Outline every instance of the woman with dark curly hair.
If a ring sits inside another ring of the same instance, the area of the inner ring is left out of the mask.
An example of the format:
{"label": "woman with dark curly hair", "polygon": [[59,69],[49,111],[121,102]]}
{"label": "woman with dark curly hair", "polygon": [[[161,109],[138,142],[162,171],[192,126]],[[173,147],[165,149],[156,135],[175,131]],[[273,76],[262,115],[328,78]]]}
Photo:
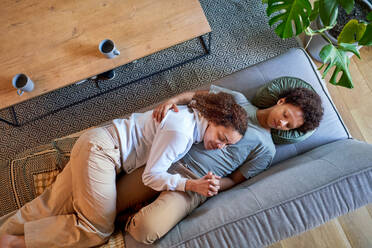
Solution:
{"label": "woman with dark curly hair", "polygon": [[[186,154],[194,143],[204,142],[205,149],[221,149],[228,145],[237,143],[243,136],[247,128],[247,116],[245,110],[237,104],[231,95],[224,93],[202,93],[195,94],[189,106],[180,106],[177,114],[171,111],[166,115],[160,123],[155,121],[152,117],[152,111],[132,114],[129,119],[115,119],[111,125],[92,129],[82,134],[75,144],[71,152],[70,161],[58,176],[55,183],[41,195],[21,208],[0,227],[0,234],[7,233],[0,238],[0,244],[11,246],[17,244],[21,247],[85,247],[95,246],[104,243],[113,232],[117,201],[116,178],[117,173],[123,171],[128,174],[140,167],[146,165],[141,179],[145,185],[156,191],[180,192],[177,196],[187,198],[189,193],[197,194],[204,198],[216,194],[219,189],[215,177],[209,176],[199,178],[181,164],[176,163]],[[124,191],[135,191],[134,185],[129,185]],[[172,171],[167,170],[174,164]]]}

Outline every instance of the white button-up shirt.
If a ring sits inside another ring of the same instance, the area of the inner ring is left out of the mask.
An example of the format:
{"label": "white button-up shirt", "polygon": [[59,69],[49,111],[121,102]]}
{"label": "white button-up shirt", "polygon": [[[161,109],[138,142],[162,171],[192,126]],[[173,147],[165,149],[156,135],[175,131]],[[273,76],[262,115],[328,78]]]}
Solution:
{"label": "white button-up shirt", "polygon": [[146,164],[145,170],[142,176],[143,183],[157,191],[170,190],[185,191],[185,184],[187,179],[182,177],[178,174],[173,175],[167,172],[168,168],[175,162],[182,158],[190,149],[193,144],[203,141],[205,131],[208,125],[208,121],[204,118],[195,110],[191,110],[186,106],[179,106],[179,112],[169,111],[161,123],[157,123],[152,117],[152,111],[141,113],[133,113],[129,119],[114,119],[113,123],[118,133],[122,159],[123,169],[128,173],[132,172],[133,170]]}

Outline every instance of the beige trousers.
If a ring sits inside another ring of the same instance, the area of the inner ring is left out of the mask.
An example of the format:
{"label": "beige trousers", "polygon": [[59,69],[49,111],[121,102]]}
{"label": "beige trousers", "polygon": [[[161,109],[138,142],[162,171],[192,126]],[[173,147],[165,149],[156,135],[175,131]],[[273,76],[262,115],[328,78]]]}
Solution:
{"label": "beige trousers", "polygon": [[113,232],[116,213],[116,172],[120,167],[120,155],[118,143],[113,134],[112,129],[102,128],[97,128],[84,133],[74,145],[69,162],[64,169],[57,177],[55,183],[38,197],[26,204],[11,217],[5,215],[7,219],[0,229],[0,234],[5,233],[20,235],[24,234],[27,247],[90,247],[104,243]]}
{"label": "beige trousers", "polygon": [[[162,237],[167,233],[179,222],[197,207],[206,200],[206,197],[193,192],[167,191],[162,191],[154,202],[144,207],[129,219],[125,228],[131,235],[135,239],[140,242],[147,244],[151,244]],[[194,179],[199,178],[180,163],[176,163],[170,168],[169,172],[174,174],[177,173],[187,178]],[[118,198],[121,198],[120,189],[118,189]]]}
{"label": "beige trousers", "polygon": [[[196,207],[205,201],[205,197],[192,192],[181,192],[165,191],[160,194],[144,185],[141,178],[144,167],[138,169],[129,174],[122,176],[116,183],[116,172],[121,170],[118,139],[112,126],[108,127],[93,129],[83,134],[74,145],[69,162],[64,169],[57,177],[55,183],[38,197],[26,204],[20,209],[13,213],[0,218],[0,235],[4,233],[19,235],[25,235],[26,247],[87,247],[96,246],[105,242],[113,232],[116,213],[159,195],[154,202],[143,208],[130,219],[126,226],[126,230],[137,240],[144,243],[152,243],[163,236]],[[169,173],[178,173],[188,178],[198,178],[180,164],[175,164],[170,169]]]}

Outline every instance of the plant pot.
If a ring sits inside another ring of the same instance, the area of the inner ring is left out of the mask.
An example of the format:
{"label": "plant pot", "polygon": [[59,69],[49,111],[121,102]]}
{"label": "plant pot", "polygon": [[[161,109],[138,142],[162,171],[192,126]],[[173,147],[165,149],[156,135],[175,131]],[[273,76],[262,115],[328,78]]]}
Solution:
{"label": "plant pot", "polygon": [[[320,51],[321,51],[324,46],[329,44],[329,43],[325,38],[320,35],[316,35],[315,37],[314,35],[307,47],[308,52],[313,58],[319,62],[323,62],[319,56]],[[332,36],[329,31],[325,31],[324,33],[327,37],[333,44],[333,45],[337,45],[337,37]],[[323,28],[324,26],[319,17],[318,17],[316,21],[312,24],[312,28],[319,29]],[[362,2],[368,7],[370,12],[372,9],[372,4],[367,0],[359,0]],[[350,52],[346,53],[349,58],[351,58],[354,54]],[[309,41],[310,37],[306,37],[306,43]],[[358,51],[362,46],[357,46]]]}

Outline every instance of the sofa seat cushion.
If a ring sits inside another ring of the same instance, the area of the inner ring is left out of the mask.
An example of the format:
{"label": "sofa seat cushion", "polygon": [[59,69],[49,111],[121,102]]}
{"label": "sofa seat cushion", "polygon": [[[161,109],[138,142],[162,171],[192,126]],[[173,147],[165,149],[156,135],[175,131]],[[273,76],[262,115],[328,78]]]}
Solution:
{"label": "sofa seat cushion", "polygon": [[[372,145],[351,139],[345,139],[322,146],[297,157],[278,164],[272,168],[226,192],[222,192],[216,197],[211,198],[180,223],[167,235],[157,243],[153,247],[213,247],[212,243],[221,242],[226,243],[220,247],[240,247],[260,247],[277,241],[282,238],[294,235],[314,227],[329,220],[366,204],[372,201]],[[127,233],[125,240],[127,247],[148,247],[135,242]]]}
{"label": "sofa seat cushion", "polygon": [[262,178],[258,177],[248,181],[240,187],[248,187],[252,190],[263,207],[270,207],[289,199],[294,199],[304,194],[308,194],[313,191],[348,177],[352,175],[360,173],[366,170],[372,170],[372,145],[360,141],[349,139],[351,140],[342,140],[322,146],[301,155],[280,163],[273,167],[262,175]]}

